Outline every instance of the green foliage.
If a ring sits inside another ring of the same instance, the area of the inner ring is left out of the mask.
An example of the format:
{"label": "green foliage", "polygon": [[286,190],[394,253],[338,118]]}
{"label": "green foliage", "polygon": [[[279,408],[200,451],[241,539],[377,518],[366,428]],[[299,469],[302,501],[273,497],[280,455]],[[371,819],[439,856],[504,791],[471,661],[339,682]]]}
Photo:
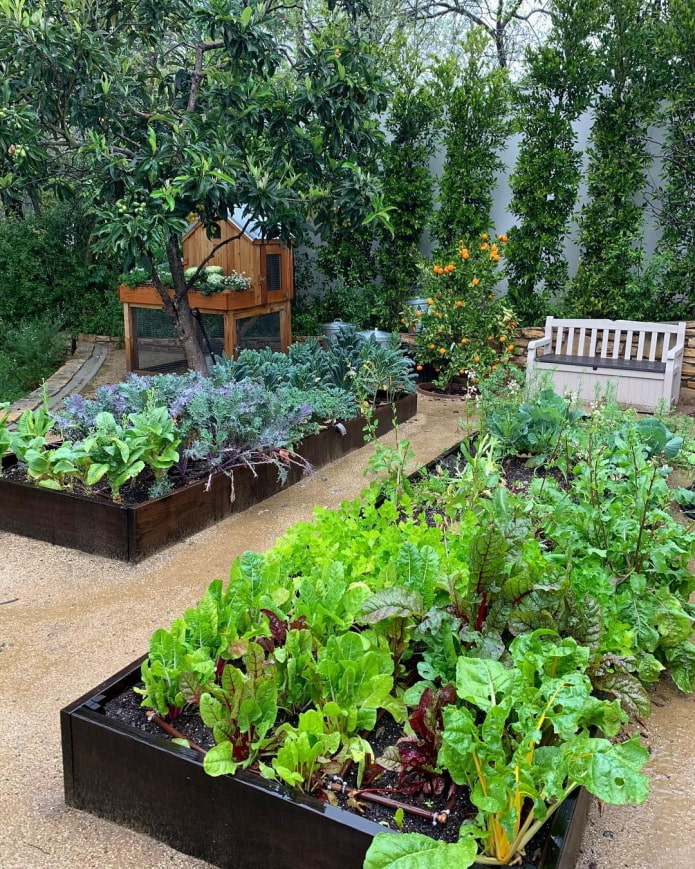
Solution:
{"label": "green foliage", "polygon": [[321,237],[330,238],[345,224],[353,228],[388,218],[373,174],[370,153],[382,138],[376,119],[385,110],[385,83],[372,48],[362,34],[353,5],[333,4],[323,10],[322,23],[288,51],[278,30],[276,11],[262,6],[205,6],[192,10],[183,4],[128,6],[115,13],[52,1],[30,16],[19,3],[9,0],[0,10],[0,54],[9,59],[3,74],[2,111],[11,115],[8,137],[0,151],[0,194],[5,202],[16,202],[49,186],[78,188],[90,200],[97,246],[128,265],[145,265],[157,286],[159,264],[164,253],[175,287],[176,303],[166,308],[183,342],[191,367],[205,371],[205,359],[196,342],[179,246],[192,214],[199,217],[212,239],[219,234],[217,222],[241,205],[266,236],[297,240],[306,234],[309,222]]}
{"label": "green foliage", "polygon": [[435,129],[438,112],[431,86],[416,82],[419,65],[416,58],[406,56],[402,62],[404,67],[396,72],[399,87],[390,100],[389,114],[384,124],[391,137],[383,149],[381,164],[384,179],[383,186],[385,203],[393,208],[391,215],[391,234],[382,231],[375,257],[382,287],[381,291],[387,306],[387,316],[383,323],[393,329],[404,303],[412,295],[418,279],[419,250],[423,235],[433,210],[434,180],[429,168],[429,162],[434,152]]}
{"label": "green foliage", "polygon": [[[478,814],[455,845],[430,845],[420,837],[396,836],[375,839],[365,866],[470,865],[477,840],[484,860],[515,861],[536,831],[577,787],[583,786],[600,799],[619,804],[641,803],[647,795],[647,779],[641,772],[648,755],[637,738],[616,738],[630,715],[647,716],[650,702],[644,688],[668,666],[678,687],[692,691],[695,677],[692,594],[695,580],[687,565],[695,552],[695,535],[670,516],[666,458],[679,447],[678,425],[596,409],[591,417],[570,415],[567,402],[546,391],[525,410],[535,442],[562,473],[536,477],[527,489],[516,493],[495,460],[500,445],[486,433],[466,453],[462,470],[425,479],[377,504],[375,487],[335,511],[316,509],[314,521],[295,524],[265,555],[247,553],[233,564],[228,585],[215,581],[199,605],[153,638],[150,660],[143,665],[146,703],[170,714],[186,703],[197,704],[218,738],[206,764],[213,774],[231,772],[258,759],[261,774],[310,791],[321,787],[321,777],[349,758],[357,765],[358,782],[371,754],[368,735],[382,709],[404,726],[404,738],[393,747],[398,767],[399,747],[422,748],[416,723],[429,708],[427,698],[449,690],[452,699],[441,705],[442,722],[427,719],[436,753],[429,770],[467,787]],[[273,732],[270,724],[282,709],[287,722]],[[554,438],[561,448],[547,449]]]}
{"label": "green foliage", "polygon": [[277,732],[283,734],[284,740],[272,762],[273,769],[279,778],[292,787],[311,792],[317,785],[317,779],[323,775],[323,767],[338,750],[340,746],[340,733],[327,731],[324,716],[317,710],[309,710],[300,714],[296,728],[286,723]]}
{"label": "green foliage", "polygon": [[205,771],[214,776],[234,773],[240,767],[244,768],[253,762],[264,745],[266,736],[273,726],[278,713],[277,698],[277,688],[272,665],[267,662],[263,648],[256,643],[251,642],[243,645],[240,668],[231,662],[223,667],[218,684],[212,685],[209,690],[200,696],[199,704],[201,720],[213,730],[216,746],[205,754],[204,763]]}
{"label": "green foliage", "polygon": [[50,205],[38,213],[31,213],[22,218],[12,215],[0,219],[0,258],[6,290],[0,296],[0,319],[11,329],[19,329],[23,321],[42,323],[50,321],[54,332],[62,331],[121,335],[123,330],[122,310],[114,287],[118,268],[108,256],[94,257],[91,246],[92,224],[83,205],[73,200],[60,204]]}
{"label": "green foliage", "polygon": [[581,153],[576,146],[577,137],[572,125],[588,107],[596,77],[596,63],[592,47],[592,38],[601,23],[602,12],[593,0],[557,0],[553,4],[552,29],[543,47],[526,50],[526,75],[515,92],[515,127],[522,136],[517,163],[510,179],[513,196],[511,207],[521,223],[510,230],[508,251],[509,299],[523,325],[531,325],[542,322],[551,300],[563,295],[568,282],[568,269],[564,245],[577,196],[581,175]]}
{"label": "green foliage", "polygon": [[587,172],[588,199],[580,218],[581,259],[564,307],[575,316],[620,318],[633,317],[629,287],[642,266],[643,231],[645,204],[639,201],[646,187],[646,169],[648,162],[647,129],[654,118],[660,94],[654,78],[654,30],[657,19],[650,6],[636,0],[615,0],[610,20],[601,31],[597,59],[600,71],[601,87],[595,106]]}
{"label": "green foliage", "polygon": [[695,22],[692,4],[687,0],[669,0],[662,12],[665,19],[659,48],[666,79],[664,91],[671,97],[662,104],[659,121],[666,127],[665,152],[662,174],[664,184],[663,207],[658,217],[663,233],[659,251],[645,271],[649,281],[650,297],[661,301],[660,310],[668,312],[667,316],[692,319],[695,315],[695,223],[692,218],[695,211],[695,186],[692,169],[692,144],[695,133],[695,62],[692,33]]}
{"label": "green foliage", "polygon": [[432,233],[443,250],[448,250],[452,238],[471,238],[490,230],[493,195],[497,172],[504,166],[498,152],[503,147],[509,134],[509,90],[507,70],[502,68],[488,69],[483,58],[487,38],[480,31],[472,30],[464,44],[465,60],[453,56],[439,62],[432,71],[435,78],[434,95],[442,113],[441,142],[445,150],[445,162],[439,185],[438,209],[432,221]]}
{"label": "green foliage", "polygon": [[[93,400],[72,394],[58,414],[50,414],[45,406],[22,414],[10,443],[19,460],[28,464],[28,476],[42,486],[73,489],[78,484],[106,496],[105,479],[114,500],[120,500],[122,487],[148,470],[154,477],[150,498],[169,493],[174,483],[166,477],[175,464],[178,473],[177,484],[187,481],[189,465],[197,460],[196,475],[225,472],[235,467],[272,463],[283,480],[292,464],[309,469],[293,448],[302,438],[340,420],[348,420],[375,407],[378,399],[391,401],[414,388],[410,361],[398,345],[384,346],[350,336],[325,350],[314,344],[296,345],[287,355],[270,351],[243,351],[238,359],[218,362],[209,378],[192,371],[183,376],[162,375],[151,378],[133,375],[121,383],[99,388]],[[61,448],[56,450],[45,435],[53,428],[53,441],[62,438]]]}
{"label": "green foliage", "polygon": [[371,731],[376,723],[378,709],[394,705],[389,702],[393,684],[393,659],[387,648],[381,646],[367,633],[348,632],[337,636],[330,636],[324,648],[318,651],[316,669],[319,679],[320,696],[315,699],[334,730],[347,737],[353,736],[362,731]]}
{"label": "green foliage", "polygon": [[9,448],[10,444],[10,432],[8,426],[8,422],[9,414],[3,412],[8,405],[8,403],[0,402],[0,456],[3,456]]}
{"label": "green foliage", "polygon": [[477,240],[460,240],[455,251],[445,258],[438,258],[434,264],[423,263],[420,290],[427,299],[429,310],[419,316],[419,329],[415,335],[414,357],[420,365],[431,364],[436,374],[433,382],[444,391],[449,391],[454,379],[475,384],[508,359],[514,348],[513,339],[516,323],[513,312],[493,292],[499,279],[498,264],[503,254],[506,236],[501,235],[493,242],[486,232]]}
{"label": "green foliage", "polygon": [[51,315],[44,314],[33,319],[21,319],[14,326],[0,318],[0,400],[13,401],[22,397],[40,385],[42,381],[55,372],[65,360],[67,335],[61,330],[55,318]]}
{"label": "green foliage", "polygon": [[412,833],[397,836],[385,833],[376,835],[370,845],[363,865],[364,869],[450,869],[453,865],[459,869],[466,869],[474,864],[477,851],[476,843],[468,831],[462,828],[464,834],[458,842],[450,844],[434,840],[422,834]]}
{"label": "green foliage", "polygon": [[[513,664],[510,669],[495,661],[461,658],[458,663],[456,689],[465,706],[447,706],[443,711],[445,725],[440,760],[458,784],[468,784],[472,801],[480,811],[476,822],[485,829],[484,852],[506,864],[518,853],[555,808],[580,784],[602,799],[618,803],[642,803],[647,795],[648,780],[640,771],[649,757],[636,738],[617,746],[607,739],[590,736],[589,727],[600,727],[605,735],[615,735],[624,717],[617,702],[600,701],[592,696],[590,681],[585,674],[587,651],[568,638],[562,640],[550,631],[538,631],[516,638],[509,646]],[[531,801],[532,807],[522,814],[523,801]]]}
{"label": "green foliage", "polygon": [[536,396],[515,407],[507,405],[492,411],[486,419],[488,431],[500,440],[501,449],[509,454],[530,453],[535,457],[529,466],[536,466],[544,463],[549,455],[559,448],[561,438],[566,428],[571,427],[587,415],[582,409],[571,409],[571,401],[556,394],[550,386],[540,390]]}
{"label": "green foliage", "polygon": [[[209,295],[227,290],[238,292],[245,292],[250,288],[252,279],[235,271],[228,275],[224,274],[221,266],[207,266],[202,268],[196,267],[191,267],[184,270],[184,277],[189,288],[195,290],[203,295]],[[144,268],[136,267],[121,275],[118,281],[128,287],[133,288],[143,284],[152,284],[152,272]],[[170,270],[159,268],[158,273],[159,280],[165,288],[173,288],[175,284]]]}

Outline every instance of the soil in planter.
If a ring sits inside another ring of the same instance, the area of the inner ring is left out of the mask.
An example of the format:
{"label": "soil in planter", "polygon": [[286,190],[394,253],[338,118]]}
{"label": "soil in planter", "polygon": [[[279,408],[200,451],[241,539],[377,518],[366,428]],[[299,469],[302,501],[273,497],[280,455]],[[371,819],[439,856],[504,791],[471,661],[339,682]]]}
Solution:
{"label": "soil in planter", "polygon": [[[152,499],[158,495],[152,493],[152,488],[155,484],[155,478],[151,469],[146,469],[136,478],[125,484],[120,491],[121,499],[119,503],[125,507],[133,507]],[[186,486],[207,478],[211,473],[210,466],[203,462],[190,462],[187,468],[185,480],[173,467],[169,470],[167,478],[171,488],[160,493],[164,495],[172,494]],[[105,478],[90,488],[77,481],[67,492],[99,502],[114,503],[108,483]],[[16,462],[3,469],[1,476],[8,481],[36,485],[34,481],[28,477],[25,463]]]}
{"label": "soil in planter", "polygon": [[[454,802],[449,804],[450,814],[447,823],[434,825],[431,820],[406,813],[400,826],[396,823],[394,809],[357,798],[356,805],[342,794],[334,794],[334,802],[345,810],[362,816],[384,827],[396,831],[421,833],[439,841],[453,842],[458,841],[460,824],[475,817],[477,810],[469,801],[465,789],[459,788]],[[106,716],[140,731],[166,739],[172,738],[147,717],[145,709],[140,705],[141,699],[131,688],[103,703]],[[446,796],[432,797],[412,796],[395,791],[398,777],[396,773],[386,771],[367,785],[363,785],[399,802],[423,808],[429,811],[441,811],[445,808]],[[191,742],[208,751],[215,744],[211,729],[205,726],[194,708],[189,708],[170,723]],[[402,728],[387,715],[382,717],[369,741],[377,758],[387,746],[394,745],[403,734]],[[550,830],[545,827],[526,846],[526,859],[519,869],[536,869],[544,851]],[[344,776],[348,787],[357,788],[357,772],[353,765]]]}
{"label": "soil in planter", "polygon": [[[502,461],[502,468],[506,485],[510,492],[523,495],[528,489],[532,481],[537,478],[542,479],[550,476],[557,481],[561,488],[565,488],[565,482],[561,472],[556,468],[543,465],[535,468],[527,467],[528,456],[509,456]],[[434,463],[430,472],[433,476],[439,473],[449,474],[453,480],[459,475],[466,462],[460,452],[456,451],[443,456]],[[437,517],[442,515],[442,511],[436,505],[425,508],[424,515],[429,526],[434,526],[437,522]],[[426,480],[428,475],[424,475],[419,480]],[[475,454],[474,444],[471,451]]]}

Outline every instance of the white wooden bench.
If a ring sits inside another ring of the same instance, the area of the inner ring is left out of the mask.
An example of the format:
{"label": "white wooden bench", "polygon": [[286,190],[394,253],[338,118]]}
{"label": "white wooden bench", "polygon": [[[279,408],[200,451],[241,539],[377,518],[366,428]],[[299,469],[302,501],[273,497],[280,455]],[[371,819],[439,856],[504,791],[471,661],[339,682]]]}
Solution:
{"label": "white wooden bench", "polygon": [[685,323],[649,323],[621,320],[560,319],[547,317],[544,338],[529,342],[527,361],[527,383],[531,383],[545,372],[550,374],[556,391],[561,394],[567,392],[576,393],[581,400],[590,401],[595,398],[597,388],[604,393],[609,383],[618,402],[645,411],[654,411],[661,401],[670,406],[678,403],[685,339]]}

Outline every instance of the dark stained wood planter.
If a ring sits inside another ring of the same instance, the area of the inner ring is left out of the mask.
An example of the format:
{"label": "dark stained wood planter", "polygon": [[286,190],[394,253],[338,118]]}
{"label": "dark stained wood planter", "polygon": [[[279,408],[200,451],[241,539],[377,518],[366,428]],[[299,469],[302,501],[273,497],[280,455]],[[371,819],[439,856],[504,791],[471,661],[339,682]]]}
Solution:
{"label": "dark stained wood planter", "polygon": [[[246,772],[213,778],[205,773],[198,755],[189,749],[104,716],[103,704],[139,682],[141,658],[60,712],[66,803],[150,836],[178,850],[224,869],[360,869],[372,838],[385,829],[371,821]],[[575,792],[553,816],[551,829],[539,869],[574,869],[590,800],[584,789]]]}
{"label": "dark stained wood planter", "polygon": [[[133,506],[125,506],[0,478],[0,530],[6,531],[120,560],[136,562],[274,494],[284,488],[273,465],[261,465],[256,468],[256,476],[246,467],[235,469],[231,478],[223,474],[214,475],[209,491],[205,491],[206,480],[198,481],[164,496]],[[364,445],[363,434],[364,419],[358,418],[342,424],[345,433],[334,427],[305,438],[295,450],[316,469]],[[398,421],[403,422],[417,413],[417,398],[415,394],[402,397],[396,404]],[[392,428],[392,407],[385,405],[376,410],[379,437]],[[292,467],[284,486],[298,482],[302,475],[300,468]],[[4,464],[13,461],[13,457],[5,457]]]}

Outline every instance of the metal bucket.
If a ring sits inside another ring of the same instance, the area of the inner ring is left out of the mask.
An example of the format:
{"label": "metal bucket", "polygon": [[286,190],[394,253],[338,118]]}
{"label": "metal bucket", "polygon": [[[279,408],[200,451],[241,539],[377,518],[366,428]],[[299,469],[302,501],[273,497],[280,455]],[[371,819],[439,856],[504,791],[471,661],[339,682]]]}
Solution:
{"label": "metal bucket", "polygon": [[324,338],[328,341],[332,341],[336,339],[339,334],[355,332],[355,325],[350,323],[345,322],[338,318],[333,321],[322,325],[322,331]]}
{"label": "metal bucket", "polygon": [[391,333],[375,328],[372,330],[359,331],[356,335],[366,341],[372,340],[383,345],[389,345],[391,340]]}
{"label": "metal bucket", "polygon": [[[409,331],[413,331],[417,332],[421,330],[421,317],[429,311],[429,306],[426,298],[413,298],[406,301],[405,304],[406,308],[412,310],[414,325]],[[420,312],[420,317],[416,316],[417,312]]]}

